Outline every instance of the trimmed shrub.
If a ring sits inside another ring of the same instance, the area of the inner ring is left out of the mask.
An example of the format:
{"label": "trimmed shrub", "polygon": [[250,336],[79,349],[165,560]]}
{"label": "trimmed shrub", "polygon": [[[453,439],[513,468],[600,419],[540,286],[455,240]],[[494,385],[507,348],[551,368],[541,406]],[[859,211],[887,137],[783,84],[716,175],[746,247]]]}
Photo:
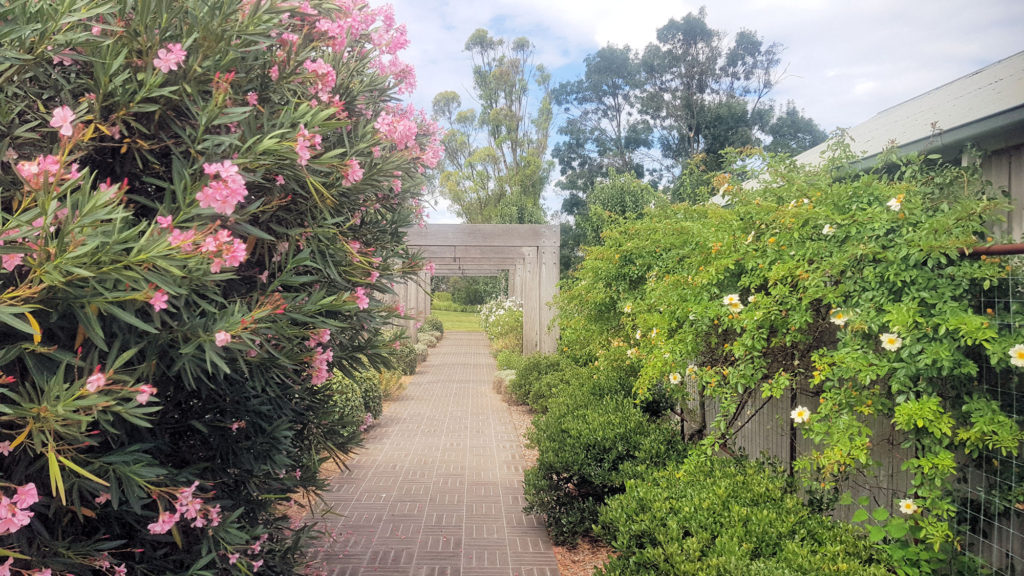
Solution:
{"label": "trimmed shrub", "polygon": [[405,388],[405,383],[402,372],[397,370],[385,369],[380,374],[380,383],[383,394],[385,400],[390,400],[401,394]]}
{"label": "trimmed shrub", "polygon": [[428,336],[435,339],[438,343],[442,337],[441,333],[433,331],[421,331],[420,333],[424,336]]}
{"label": "trimmed shrub", "polygon": [[890,574],[893,567],[883,566],[878,558],[881,553],[847,525],[827,519],[811,511],[793,491],[792,482],[778,469],[761,463],[694,456],[683,463],[648,472],[627,483],[626,493],[610,498],[600,512],[597,534],[619,553],[594,574],[608,576],[733,576],[738,574],[772,576],[846,574],[853,576]]}
{"label": "trimmed shrub", "polygon": [[561,364],[558,355],[532,354],[532,355],[524,357],[520,365],[516,370],[516,379],[508,386],[508,391],[514,400],[520,404],[529,404],[530,397],[534,384],[539,384],[543,377],[557,370]]}
{"label": "trimmed shrub", "polygon": [[425,343],[418,343],[412,346],[415,352],[417,362],[422,362],[427,360],[429,348]]}
{"label": "trimmed shrub", "polygon": [[427,334],[421,334],[419,337],[419,343],[429,348],[434,348],[437,344],[437,340],[433,337]]}
{"label": "trimmed shrub", "polygon": [[347,434],[358,434],[358,429],[363,423],[366,413],[363,391],[358,377],[354,379],[347,377],[336,370],[326,384],[331,396],[332,411]]}
{"label": "trimmed shrub", "polygon": [[444,330],[443,322],[438,317],[431,315],[426,318],[423,323],[422,329],[431,332],[435,332],[443,336]]}
{"label": "trimmed shrub", "polygon": [[364,411],[372,415],[375,420],[381,418],[383,407],[383,391],[381,385],[380,374],[374,371],[366,370],[360,372],[355,376],[355,380],[359,387],[363,401]]}
{"label": "trimmed shrub", "polygon": [[495,373],[493,383],[494,391],[498,394],[504,397],[508,395],[508,387],[511,382],[515,380],[516,374],[514,370],[500,370]]}
{"label": "trimmed shrub", "polygon": [[280,515],[278,496],[325,487],[316,470],[324,456],[344,456],[357,436],[344,432],[326,392],[334,366],[347,373],[384,362],[378,333],[395,311],[381,300],[389,285],[420,267],[405,245],[403,229],[420,221],[421,172],[436,164],[442,151],[434,123],[397,99],[412,90],[412,70],[395,58],[406,39],[391,10],[358,2],[261,0],[69,1],[8,0],[1,3],[4,81],[0,85],[0,290],[4,295],[0,317],[0,441],[11,442],[0,473],[5,498],[14,486],[39,493],[28,524],[0,536],[4,556],[15,553],[11,573],[97,574],[101,560],[133,574],[291,574],[304,572],[311,527]]}
{"label": "trimmed shrub", "polygon": [[549,403],[552,399],[560,395],[562,390],[572,387],[587,386],[592,376],[590,370],[577,366],[564,358],[559,357],[559,363],[553,371],[542,375],[533,384],[530,388],[528,402],[532,409],[542,413],[547,411]]}
{"label": "trimmed shrub", "polygon": [[496,362],[499,368],[503,370],[518,370],[522,365],[526,358],[521,354],[511,350],[502,350],[496,354]]}
{"label": "trimmed shrub", "polygon": [[683,456],[684,449],[674,430],[663,424],[649,419],[627,398],[596,397],[583,392],[563,396],[552,401],[548,413],[535,419],[529,440],[540,450],[536,466],[527,470],[525,476],[526,511],[544,515],[548,531],[554,543],[561,545],[576,543],[581,536],[589,533],[597,518],[599,508],[607,498],[625,491],[625,481],[639,464],[659,466]]}
{"label": "trimmed shrub", "polygon": [[405,375],[411,375],[415,374],[417,363],[417,352],[413,344],[406,340],[402,340],[390,355],[394,366]]}

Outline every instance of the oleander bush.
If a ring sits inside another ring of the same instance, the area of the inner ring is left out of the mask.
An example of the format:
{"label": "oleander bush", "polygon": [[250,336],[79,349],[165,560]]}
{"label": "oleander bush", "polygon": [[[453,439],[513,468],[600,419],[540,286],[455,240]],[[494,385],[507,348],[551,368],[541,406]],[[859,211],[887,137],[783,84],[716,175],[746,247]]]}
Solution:
{"label": "oleander bush", "polygon": [[722,458],[690,456],[684,463],[648,470],[627,482],[626,492],[609,498],[600,512],[597,534],[617,552],[595,573],[604,576],[729,576],[740,575],[784,576],[834,574],[855,576],[891,574],[896,566],[885,564],[883,554],[848,526],[811,511],[795,493],[793,482],[783,471],[763,463]]}
{"label": "oleander bush", "polygon": [[402,229],[420,220],[421,172],[435,165],[441,154],[436,126],[397,98],[414,88],[413,70],[398,58],[407,41],[391,10],[354,2],[66,0],[9,0],[0,5],[0,335],[0,442],[4,454],[0,477],[6,507],[0,554],[13,559],[3,571],[64,574],[293,574],[303,570],[310,526],[287,519],[276,505],[282,495],[324,487],[316,472],[324,456],[343,456],[355,443],[343,399],[328,381],[333,368],[346,375],[387,362],[388,341],[378,335],[395,311],[379,302],[390,283],[421,267],[405,248]]}
{"label": "oleander bush", "polygon": [[428,332],[434,332],[439,335],[438,340],[440,340],[440,336],[443,336],[444,332],[444,328],[442,320],[435,316],[428,316],[423,322],[422,329]]}

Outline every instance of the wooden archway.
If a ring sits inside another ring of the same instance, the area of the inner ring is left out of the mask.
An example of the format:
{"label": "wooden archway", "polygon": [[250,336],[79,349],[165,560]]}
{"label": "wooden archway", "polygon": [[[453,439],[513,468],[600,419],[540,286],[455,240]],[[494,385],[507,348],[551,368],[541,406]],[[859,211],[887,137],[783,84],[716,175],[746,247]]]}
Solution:
{"label": "wooden archway", "polygon": [[[556,293],[559,276],[559,256],[560,234],[558,225],[440,224],[434,224],[426,227],[407,230],[407,245],[435,264],[436,275],[493,276],[508,271],[509,295],[523,301],[524,321],[523,345],[525,354],[537,352],[552,353],[556,351],[558,335],[551,303]],[[420,322],[430,314],[430,278],[424,271],[416,280],[396,287],[399,301],[403,303],[407,314]],[[409,330],[415,339],[415,323]]]}

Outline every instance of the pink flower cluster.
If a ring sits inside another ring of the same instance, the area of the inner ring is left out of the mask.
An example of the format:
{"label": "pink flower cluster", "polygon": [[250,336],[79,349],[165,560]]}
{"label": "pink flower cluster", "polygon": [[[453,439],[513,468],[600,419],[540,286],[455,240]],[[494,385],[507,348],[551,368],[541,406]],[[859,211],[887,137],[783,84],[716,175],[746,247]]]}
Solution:
{"label": "pink flower cluster", "polygon": [[38,501],[37,489],[34,483],[29,483],[17,488],[15,495],[9,499],[5,494],[0,494],[0,535],[10,534],[29,524],[34,513],[27,509]]}
{"label": "pink flower cluster", "polygon": [[314,354],[310,362],[311,384],[314,386],[318,386],[326,382],[330,375],[329,365],[333,360],[333,350],[330,348],[324,349],[318,346],[314,350]]}
{"label": "pink flower cluster", "polygon": [[321,344],[325,344],[329,342],[331,334],[330,329],[319,329],[311,332],[310,339],[306,341],[306,346],[311,349],[316,347],[318,343]]}
{"label": "pink flower cluster", "polygon": [[203,168],[206,175],[211,176],[210,181],[196,196],[201,208],[212,208],[218,213],[226,215],[232,214],[237,204],[243,200],[247,194],[244,178],[240,175],[238,167],[228,160],[218,163],[204,163]]}
{"label": "pink flower cluster", "polygon": [[360,310],[368,308],[369,304],[369,298],[366,291],[365,287],[357,287],[355,291],[355,300],[357,305]]}
{"label": "pink flower cluster", "polygon": [[328,64],[322,59],[318,58],[317,60],[307,59],[302,66],[313,76],[314,81],[310,88],[310,92],[319,98],[326,101],[330,100],[332,91],[335,86],[337,78],[336,72],[333,67]]}
{"label": "pink flower cluster", "polygon": [[102,368],[100,364],[95,367],[93,374],[86,380],[85,388],[89,393],[94,393],[105,387],[108,382],[106,374],[102,372]]}
{"label": "pink flower cluster", "polygon": [[346,167],[344,170],[344,174],[343,185],[350,186],[362,180],[364,172],[357,159],[349,159],[346,163]]}
{"label": "pink flower cluster", "polygon": [[210,267],[211,273],[219,273],[224,265],[231,267],[239,266],[247,258],[246,245],[242,240],[233,237],[231,231],[226,229],[220,229],[214,234],[206,236],[197,247],[196,242],[197,234],[194,229],[186,231],[172,228],[167,240],[173,245],[179,247],[183,252],[188,253],[196,251],[206,255],[212,259]]}
{"label": "pink flower cluster", "polygon": [[374,124],[383,139],[394,144],[397,150],[402,150],[416,146],[415,140],[418,130],[418,126],[413,115],[414,111],[411,104],[406,108],[398,106],[389,106],[386,111],[382,112]]}
{"label": "pink flower cluster", "polygon": [[156,522],[149,524],[147,528],[151,534],[163,534],[169,531],[183,518],[192,521],[190,525],[194,528],[201,528],[208,525],[212,527],[219,525],[221,518],[221,510],[219,505],[211,507],[205,505],[203,499],[194,497],[194,492],[198,485],[198,480],[189,487],[178,489],[174,512],[164,511],[160,513]]}
{"label": "pink flower cluster", "polygon": [[300,129],[297,136],[297,140],[295,145],[295,149],[298,156],[298,164],[303,166],[307,165],[311,155],[309,147],[312,146],[317,150],[322,150],[322,137],[318,134],[312,134],[306,129],[304,125],[300,125]]}
{"label": "pink flower cluster", "polygon": [[187,51],[183,50],[181,43],[168,43],[165,47],[158,50],[158,55],[153,61],[153,66],[165,74],[173,70],[177,70],[179,65],[183,63],[187,55]]}
{"label": "pink flower cluster", "polygon": [[58,157],[53,155],[40,156],[32,161],[22,161],[16,165],[15,170],[30,190],[40,190],[44,183],[55,183],[59,181],[68,181],[76,179],[80,176],[77,163],[72,164],[69,170],[65,173]]}
{"label": "pink flower cluster", "polygon": [[413,66],[400,60],[398,57],[380,57],[373,60],[370,64],[370,68],[378,75],[391,78],[397,88],[397,93],[401,95],[410,94],[415,91],[417,84],[415,70]]}

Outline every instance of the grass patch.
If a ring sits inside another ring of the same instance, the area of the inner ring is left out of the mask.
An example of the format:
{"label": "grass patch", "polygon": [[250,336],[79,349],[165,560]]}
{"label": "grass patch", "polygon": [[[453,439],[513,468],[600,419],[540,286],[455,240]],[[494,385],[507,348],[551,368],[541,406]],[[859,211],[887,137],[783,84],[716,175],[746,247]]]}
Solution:
{"label": "grass patch", "polygon": [[444,311],[435,309],[430,312],[442,321],[445,331],[461,331],[480,332],[482,330],[478,313]]}

